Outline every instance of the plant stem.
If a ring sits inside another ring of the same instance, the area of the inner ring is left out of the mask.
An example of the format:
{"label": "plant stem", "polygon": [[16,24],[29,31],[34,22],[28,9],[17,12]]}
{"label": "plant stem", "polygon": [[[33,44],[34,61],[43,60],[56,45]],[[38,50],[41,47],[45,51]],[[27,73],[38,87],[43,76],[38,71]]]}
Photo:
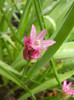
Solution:
{"label": "plant stem", "polygon": [[51,70],[51,66],[48,66],[48,67],[43,74],[39,81],[41,81],[47,76],[47,72],[50,72]]}
{"label": "plant stem", "polygon": [[[30,63],[30,59],[27,63],[27,64],[24,70],[22,76],[22,80],[21,78],[22,82],[24,80],[24,76]],[[32,98],[32,100],[36,100],[36,98],[32,92],[30,91],[32,90],[29,90],[28,86],[27,88],[28,90],[31,94]]]}
{"label": "plant stem", "polygon": [[22,79],[20,80],[24,80],[24,76],[30,63],[30,60],[29,60],[26,65],[22,75]]}
{"label": "plant stem", "polygon": [[11,1],[13,2],[15,7],[20,15],[21,15],[21,13],[16,4],[14,0]]}
{"label": "plant stem", "polygon": [[[39,22],[40,28],[41,30],[46,29],[45,23],[44,20],[42,11],[41,7],[40,0],[34,0],[34,3],[37,16]],[[46,36],[49,37],[48,32],[47,32]]]}
{"label": "plant stem", "polygon": [[58,82],[61,87],[61,84],[58,73],[57,71],[55,62],[53,58],[51,58],[50,62],[51,62],[55,75]]}

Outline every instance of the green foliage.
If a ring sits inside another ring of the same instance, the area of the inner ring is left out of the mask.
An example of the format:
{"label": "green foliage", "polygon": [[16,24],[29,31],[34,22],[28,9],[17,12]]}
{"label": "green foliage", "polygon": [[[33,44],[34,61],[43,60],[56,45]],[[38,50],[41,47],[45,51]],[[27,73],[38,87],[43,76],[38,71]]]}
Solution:
{"label": "green foliage", "polygon": [[[8,83],[14,87],[11,89],[9,88],[10,90],[8,94],[11,95],[12,95],[12,90],[14,94],[14,91],[21,88],[23,89],[20,94],[17,100],[23,100],[29,98],[27,97],[32,97],[33,100],[37,100],[36,99],[34,95],[38,93],[47,89],[53,89],[55,88],[58,92],[58,88],[62,89],[62,87],[58,85],[61,84],[62,84],[63,81],[69,79],[69,81],[74,81],[73,74],[74,76],[74,69],[73,71],[74,63],[74,15],[74,0],[0,0],[0,74],[3,81],[3,84],[0,84],[0,87],[7,86]],[[48,47],[48,50],[44,51],[40,51],[42,52],[42,54],[38,61],[33,61],[32,63],[25,60],[24,60],[23,56],[24,42],[24,36],[29,36],[32,24],[36,25],[37,33],[44,29],[47,29],[47,34],[45,38],[46,39],[52,39],[56,41],[56,43],[52,46]],[[58,96],[47,97],[40,100],[62,100],[62,95],[57,95]],[[69,100],[73,99],[71,98],[67,99]],[[59,99],[60,97],[61,96],[61,99]]]}
{"label": "green foliage", "polygon": [[[55,86],[59,84],[58,83],[55,78],[51,78],[53,79],[46,81],[31,91],[34,93],[37,93],[44,90]],[[74,75],[74,70],[67,72],[66,74],[60,75],[60,78],[61,82],[70,77],[73,75]],[[28,93],[24,95],[17,100],[21,100],[25,99],[31,95]]]}
{"label": "green foliage", "polygon": [[5,1],[6,0],[0,0],[0,10],[2,6]]}
{"label": "green foliage", "polygon": [[[54,39],[56,42],[57,43],[52,46],[48,48],[48,49],[40,60],[38,60],[38,61],[29,71],[28,76],[31,78],[33,75],[35,73],[43,67],[49,60],[59,48],[63,43],[69,34],[73,27],[74,23],[70,23],[73,21],[74,15],[73,13],[74,9],[74,2],[69,10],[69,12],[68,12],[66,17],[62,24],[60,25],[59,26],[59,27],[54,34],[57,34],[55,38]],[[69,28],[68,29],[68,27],[69,27]],[[66,34],[65,35],[65,33],[66,33]],[[53,52],[52,53],[52,51],[53,51]],[[49,55],[49,56],[48,57],[48,55]]]}
{"label": "green foliage", "polygon": [[18,38],[21,39],[22,39],[23,35],[25,31],[25,29],[27,22],[30,11],[32,0],[27,0],[26,4],[23,10],[23,14],[22,14],[20,22],[17,33],[18,34]]}

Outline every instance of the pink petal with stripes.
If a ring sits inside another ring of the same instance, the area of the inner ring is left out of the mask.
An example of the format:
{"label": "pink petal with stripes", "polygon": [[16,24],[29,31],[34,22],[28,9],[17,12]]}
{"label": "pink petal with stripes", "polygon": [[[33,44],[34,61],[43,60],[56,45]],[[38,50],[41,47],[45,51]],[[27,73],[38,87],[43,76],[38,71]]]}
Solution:
{"label": "pink petal with stripes", "polygon": [[31,36],[32,44],[35,39],[36,35],[36,29],[34,25],[32,25],[30,36]]}
{"label": "pink petal with stripes", "polygon": [[46,30],[42,30],[36,37],[36,40],[43,40],[43,38],[44,38],[46,34]]}

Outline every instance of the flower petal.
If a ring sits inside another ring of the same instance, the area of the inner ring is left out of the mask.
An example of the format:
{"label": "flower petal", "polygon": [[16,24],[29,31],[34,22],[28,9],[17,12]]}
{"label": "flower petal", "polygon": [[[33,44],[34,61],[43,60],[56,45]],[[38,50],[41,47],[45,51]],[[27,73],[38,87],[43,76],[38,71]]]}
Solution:
{"label": "flower petal", "polygon": [[41,45],[45,48],[46,48],[56,43],[56,41],[52,40],[43,40],[42,42],[41,40]]}
{"label": "flower petal", "polygon": [[29,60],[30,58],[29,57],[28,50],[24,48],[23,52],[23,56],[25,60]]}
{"label": "flower petal", "polygon": [[44,38],[46,34],[46,30],[42,30],[36,37],[36,39],[43,40],[43,38]]}
{"label": "flower petal", "polygon": [[31,32],[30,34],[32,42],[33,42],[34,38],[35,40],[36,34],[36,29],[34,25],[32,25]]}
{"label": "flower petal", "polygon": [[62,90],[65,91],[67,86],[67,81],[66,79],[63,83],[63,85]]}
{"label": "flower petal", "polygon": [[36,60],[40,57],[41,53],[40,50],[33,50],[32,54],[30,56],[31,59],[36,59]]}
{"label": "flower petal", "polygon": [[38,49],[43,50],[47,50],[47,48],[42,46]]}
{"label": "flower petal", "polygon": [[74,95],[74,90],[71,89],[69,92],[71,95]]}
{"label": "flower petal", "polygon": [[72,82],[71,82],[66,86],[70,88],[68,89],[71,89]]}

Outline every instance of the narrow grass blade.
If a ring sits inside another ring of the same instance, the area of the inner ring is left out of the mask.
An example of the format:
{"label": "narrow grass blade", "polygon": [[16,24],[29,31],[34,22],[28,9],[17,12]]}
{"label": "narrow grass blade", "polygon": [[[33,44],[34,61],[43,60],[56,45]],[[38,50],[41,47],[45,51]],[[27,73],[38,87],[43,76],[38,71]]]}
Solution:
{"label": "narrow grass blade", "polygon": [[49,6],[44,9],[43,12],[44,15],[50,14],[56,7],[58,4],[59,6],[59,3],[63,0],[58,0],[54,2]]}
{"label": "narrow grass blade", "polygon": [[20,15],[21,15],[20,11],[15,3],[15,1],[13,0],[11,1],[13,2],[15,7]]}
{"label": "narrow grass blade", "polygon": [[66,40],[66,42],[70,42],[74,40],[74,26],[70,34]]}
{"label": "narrow grass blade", "polygon": [[[47,29],[46,28],[43,16],[41,6],[39,0],[34,0],[36,10],[39,22],[41,29],[45,29],[43,28]],[[59,76],[56,69],[55,73],[56,71],[55,75],[60,85],[61,85],[61,83],[59,79]],[[52,59],[51,62],[53,65]],[[48,18],[48,17],[44,17],[47,18]],[[54,69],[54,64],[53,67]],[[48,31],[47,34],[48,35]],[[50,19],[51,18],[49,18],[49,19]],[[51,21],[50,20],[50,22],[51,22]],[[49,37],[50,36],[48,36],[48,37]],[[57,74],[56,75],[56,73],[57,73]]]}
{"label": "narrow grass blade", "polygon": [[61,84],[58,72],[57,71],[55,62],[53,58],[51,58],[51,62],[55,75],[56,79],[58,82],[61,87]]}
{"label": "narrow grass blade", "polygon": [[15,44],[14,43],[10,37],[6,34],[3,34],[1,37],[6,40],[15,48],[16,48]]}
{"label": "narrow grass blade", "polygon": [[0,39],[0,60],[4,59],[3,58],[3,54],[2,47],[3,49],[2,43],[2,39]]}
{"label": "narrow grass blade", "polygon": [[[35,94],[44,90],[55,86],[59,84],[58,83],[55,78],[52,79],[47,81],[37,87],[32,90],[33,93]],[[74,75],[74,70],[72,70],[68,72],[59,76],[61,81],[62,82],[67,79],[73,75]],[[31,96],[29,93],[27,93],[25,94],[18,99],[19,100],[23,100]]]}
{"label": "narrow grass blade", "polygon": [[23,47],[19,54],[17,58],[15,60],[11,65],[14,69],[19,70],[21,70],[22,69],[25,64],[26,66],[27,61],[24,60],[23,55]]}
{"label": "narrow grass blade", "polygon": [[[9,65],[0,60],[0,66],[1,66],[6,70],[11,73],[12,73],[17,76],[22,77],[22,72],[19,72],[13,68],[11,68],[13,67]],[[38,81],[31,80],[32,82],[36,84],[41,84],[37,82]],[[24,78],[26,78],[28,77],[24,75]]]}
{"label": "narrow grass blade", "polygon": [[54,33],[58,35],[53,39],[56,41],[56,44],[52,45],[54,46],[49,47],[47,51],[45,53],[40,60],[38,60],[36,64],[33,65],[30,69],[28,73],[28,78],[32,78],[32,77],[34,74],[35,73],[41,69],[51,58],[56,52],[63,43],[69,34],[73,27],[74,23],[73,19],[74,21],[74,13],[73,15],[74,9],[74,3],[73,3],[70,8],[65,19],[64,20],[56,31],[56,32]]}
{"label": "narrow grass blade", "polygon": [[35,7],[37,15],[39,22],[41,30],[45,29],[45,25],[42,12],[40,4],[40,1],[38,0],[34,0]]}
{"label": "narrow grass blade", "polygon": [[[23,88],[31,94],[33,98],[35,98],[33,94],[30,90],[24,83],[23,81],[22,81],[18,78],[12,73],[10,72],[5,68],[6,66],[5,67],[6,63],[5,65],[1,60],[0,62],[0,73],[3,77],[4,76],[12,81],[18,85]],[[8,64],[7,67],[9,68]],[[10,70],[11,70],[11,69],[10,68]]]}
{"label": "narrow grass blade", "polygon": [[3,4],[4,4],[5,0],[0,0],[0,10]]}
{"label": "narrow grass blade", "polygon": [[29,14],[32,1],[33,0],[27,0],[26,4],[23,10],[23,14],[22,14],[21,18],[18,29],[17,34],[18,34],[18,38],[21,40],[24,34],[27,21]]}
{"label": "narrow grass blade", "polygon": [[[74,1],[74,0],[71,0],[68,2],[64,0],[61,0],[60,4],[56,6],[54,10],[52,10],[52,12],[48,15],[52,18],[53,18],[56,23],[57,26],[59,26],[60,22],[64,20],[62,19],[66,17],[65,16],[71,6]],[[59,20],[58,21],[58,19],[59,19]]]}
{"label": "narrow grass blade", "polygon": [[21,80],[23,81],[24,80],[24,76],[31,62],[29,61],[31,60],[29,60],[26,65],[24,70],[23,71]]}
{"label": "narrow grass blade", "polygon": [[23,75],[16,70],[12,68],[12,67],[0,60],[0,66],[3,66],[4,69],[7,70],[12,73],[16,75]]}
{"label": "narrow grass blade", "polygon": [[15,38],[20,44],[24,45],[18,38],[16,35],[16,33],[11,23],[10,22],[9,18],[7,17],[6,13],[2,8],[1,11],[3,14],[7,23],[8,23],[8,25],[10,28]]}

